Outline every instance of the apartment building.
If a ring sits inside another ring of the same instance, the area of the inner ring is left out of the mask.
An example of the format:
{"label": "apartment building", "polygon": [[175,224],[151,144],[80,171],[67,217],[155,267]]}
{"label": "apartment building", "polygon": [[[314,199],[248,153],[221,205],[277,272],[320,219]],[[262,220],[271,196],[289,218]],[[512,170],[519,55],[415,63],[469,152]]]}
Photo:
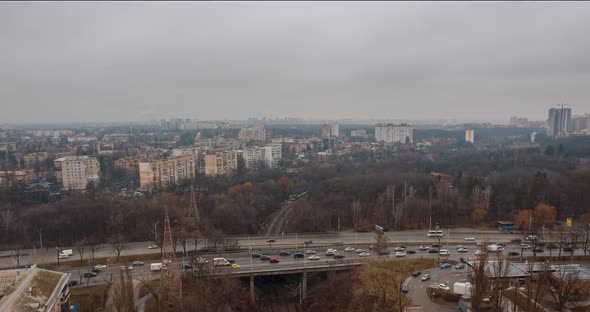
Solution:
{"label": "apartment building", "polygon": [[173,157],[147,161],[140,161],[139,164],[140,188],[145,191],[151,191],[155,189],[163,189],[178,183],[183,180],[188,179],[192,180],[195,176],[195,158],[191,155],[187,155],[183,156]]}
{"label": "apartment building", "polygon": [[239,133],[239,139],[243,141],[258,141],[262,142],[266,141],[266,131],[264,126],[262,125],[257,125],[257,126],[250,128],[242,128]]}
{"label": "apartment building", "polygon": [[98,184],[99,180],[100,165],[98,161],[95,157],[83,156],[68,156],[54,160],[54,168],[59,172],[64,190],[86,190],[88,183],[94,183]]}
{"label": "apartment building", "polygon": [[375,138],[377,142],[392,143],[405,143],[407,139],[412,145],[414,140],[413,141],[414,130],[412,126],[407,124],[380,123],[377,123],[375,127]]}
{"label": "apartment building", "polygon": [[237,173],[237,167],[239,152],[231,150],[209,150],[205,152],[204,159],[204,171],[205,175],[209,176],[226,175],[233,175]]}
{"label": "apartment building", "polygon": [[26,168],[33,168],[38,164],[42,164],[47,158],[47,153],[43,152],[39,152],[41,153],[31,153],[23,155],[23,167]]}
{"label": "apartment building", "polygon": [[269,144],[265,146],[257,146],[244,149],[243,156],[245,168],[249,170],[254,170],[261,169],[263,166],[267,168],[277,168],[279,164],[280,160],[282,156],[282,144]]}

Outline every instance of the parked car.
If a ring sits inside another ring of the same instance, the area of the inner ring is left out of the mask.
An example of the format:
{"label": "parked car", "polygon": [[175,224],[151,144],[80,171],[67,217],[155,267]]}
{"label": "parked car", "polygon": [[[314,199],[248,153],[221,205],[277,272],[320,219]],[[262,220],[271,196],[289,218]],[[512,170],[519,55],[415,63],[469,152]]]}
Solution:
{"label": "parked car", "polygon": [[293,255],[294,258],[304,258],[305,256],[303,252],[294,252]]}
{"label": "parked car", "polygon": [[309,256],[308,259],[313,261],[314,260],[320,260],[320,257],[317,255],[311,255],[313,256]]}
{"label": "parked car", "polygon": [[270,256],[266,255],[261,255],[260,258],[260,260],[264,261],[265,260],[270,260],[271,258]]}
{"label": "parked car", "polygon": [[341,254],[335,254],[334,257],[334,259],[340,259],[345,258],[345,256]]}
{"label": "parked car", "polygon": [[279,263],[279,260],[275,258],[270,258],[270,263]]}
{"label": "parked car", "polygon": [[427,273],[426,273],[422,275],[421,280],[421,281],[425,281],[430,279],[430,275]]}
{"label": "parked car", "polygon": [[97,275],[96,273],[92,272],[85,272],[83,275],[84,278],[89,278],[96,277]]}
{"label": "parked car", "polygon": [[144,262],[140,261],[134,261],[132,264],[132,266],[143,266],[144,264]]}
{"label": "parked car", "polygon": [[450,291],[450,287],[446,284],[444,283],[442,283],[438,285],[438,288],[442,290],[449,291]]}
{"label": "parked car", "polygon": [[286,251],[281,251],[279,254],[279,256],[290,256],[291,254],[290,252]]}
{"label": "parked car", "polygon": [[440,268],[443,269],[447,269],[452,267],[453,266],[449,263],[445,263],[441,265]]}
{"label": "parked car", "polygon": [[420,271],[414,271],[412,274],[413,277],[416,277],[421,275],[423,273]]}

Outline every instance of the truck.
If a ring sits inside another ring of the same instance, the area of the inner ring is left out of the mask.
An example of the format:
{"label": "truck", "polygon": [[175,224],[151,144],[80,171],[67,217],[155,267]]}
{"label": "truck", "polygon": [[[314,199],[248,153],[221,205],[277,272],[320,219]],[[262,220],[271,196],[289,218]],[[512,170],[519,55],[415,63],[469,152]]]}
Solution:
{"label": "truck", "polygon": [[470,295],[471,293],[471,284],[468,282],[455,282],[453,288],[453,292],[457,294],[466,295]]}
{"label": "truck", "polygon": [[63,250],[59,253],[65,255],[65,256],[69,256],[68,257],[73,255],[73,250],[71,249],[66,249],[68,250]]}
{"label": "truck", "polygon": [[166,265],[162,263],[151,263],[150,267],[151,271],[159,271],[163,269],[165,270],[166,269]]}
{"label": "truck", "polygon": [[229,266],[231,263],[224,258],[214,258],[213,261],[214,266]]}

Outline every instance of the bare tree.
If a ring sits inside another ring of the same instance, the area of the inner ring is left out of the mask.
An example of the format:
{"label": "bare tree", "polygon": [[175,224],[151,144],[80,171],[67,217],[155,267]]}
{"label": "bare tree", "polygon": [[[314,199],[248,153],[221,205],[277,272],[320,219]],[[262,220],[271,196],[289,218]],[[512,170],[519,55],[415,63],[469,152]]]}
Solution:
{"label": "bare tree", "polygon": [[78,252],[80,257],[81,262],[82,261],[84,260],[84,253],[86,249],[86,240],[85,238],[80,240],[75,244],[75,248]]}
{"label": "bare tree", "polygon": [[119,258],[122,252],[127,249],[127,240],[125,236],[121,234],[114,234],[109,238],[109,242],[112,247],[113,251],[114,254]]}
{"label": "bare tree", "polygon": [[354,228],[355,232],[356,232],[358,228],[358,224],[360,215],[360,209],[361,209],[360,205],[360,201],[358,199],[352,202],[352,221]]}
{"label": "bare tree", "polygon": [[575,267],[561,266],[559,270],[554,273],[549,275],[549,279],[551,280],[551,285],[552,289],[551,293],[555,303],[557,311],[564,311],[565,305],[575,297],[583,288],[583,283],[578,278],[577,270]]}
{"label": "bare tree", "polygon": [[20,261],[24,254],[22,245],[18,244],[14,244],[10,251],[11,251],[11,256],[15,262],[16,263],[16,267],[17,269],[20,268]]}

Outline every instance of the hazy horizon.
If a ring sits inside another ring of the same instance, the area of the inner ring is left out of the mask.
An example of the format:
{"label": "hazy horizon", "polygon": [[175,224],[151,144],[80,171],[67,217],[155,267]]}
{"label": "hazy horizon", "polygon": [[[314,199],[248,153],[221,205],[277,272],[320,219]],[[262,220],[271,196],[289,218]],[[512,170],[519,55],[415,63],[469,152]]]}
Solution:
{"label": "hazy horizon", "polygon": [[204,120],[244,120],[252,117],[313,119],[317,120],[358,119],[434,120],[439,119],[506,121],[513,114],[533,120],[546,120],[548,108],[561,103],[571,104],[574,116],[590,112],[590,90],[582,84],[590,79],[590,42],[585,39],[586,24],[590,17],[590,2],[458,2],[454,3],[378,2],[126,2],[1,2],[0,7],[0,35],[3,39],[0,78],[1,124],[61,123],[142,122],[154,119],[177,117]]}

